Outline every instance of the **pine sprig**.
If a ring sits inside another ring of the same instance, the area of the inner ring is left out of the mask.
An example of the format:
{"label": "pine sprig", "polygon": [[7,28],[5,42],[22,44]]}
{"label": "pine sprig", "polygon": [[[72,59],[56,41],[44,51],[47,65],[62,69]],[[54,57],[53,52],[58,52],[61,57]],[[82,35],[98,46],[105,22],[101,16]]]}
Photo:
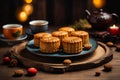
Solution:
{"label": "pine sprig", "polygon": [[90,29],[91,28],[91,24],[85,19],[79,19],[78,21],[74,21],[76,22],[72,25],[69,25],[72,27],[76,29],[76,30],[83,29],[81,30]]}

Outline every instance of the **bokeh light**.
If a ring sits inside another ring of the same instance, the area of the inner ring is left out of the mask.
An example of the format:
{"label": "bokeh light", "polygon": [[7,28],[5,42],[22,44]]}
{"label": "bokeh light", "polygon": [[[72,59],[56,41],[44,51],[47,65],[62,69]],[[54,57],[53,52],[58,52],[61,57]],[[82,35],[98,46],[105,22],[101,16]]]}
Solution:
{"label": "bokeh light", "polygon": [[93,0],[93,5],[97,8],[101,8],[105,5],[106,1],[107,0]]}
{"label": "bokeh light", "polygon": [[27,21],[27,20],[30,14],[31,15],[33,12],[33,5],[32,4],[33,0],[24,0],[24,3],[22,7],[18,8],[17,12],[16,10],[17,14],[16,12],[17,19],[21,22],[23,22]]}
{"label": "bokeh light", "polygon": [[28,14],[27,16],[26,12],[22,11],[18,13],[17,17],[19,21],[24,22],[28,19]]}
{"label": "bokeh light", "polygon": [[22,10],[26,12],[28,16],[29,15],[32,14],[33,10],[33,6],[30,4],[25,4],[24,6],[23,4]]}
{"label": "bokeh light", "polygon": [[27,3],[32,3],[32,0],[23,0]]}

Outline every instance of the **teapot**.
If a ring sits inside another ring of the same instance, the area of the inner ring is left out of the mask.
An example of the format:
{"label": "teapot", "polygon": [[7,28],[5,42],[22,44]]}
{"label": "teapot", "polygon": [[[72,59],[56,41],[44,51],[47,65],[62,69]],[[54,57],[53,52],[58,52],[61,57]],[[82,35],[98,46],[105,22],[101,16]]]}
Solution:
{"label": "teapot", "polygon": [[94,11],[91,13],[87,10],[84,11],[87,13],[87,19],[90,24],[91,24],[93,29],[98,30],[106,30],[109,26],[114,24],[117,23],[118,19],[118,15],[114,13],[110,14],[106,12],[103,11],[103,9],[99,9],[99,10]]}

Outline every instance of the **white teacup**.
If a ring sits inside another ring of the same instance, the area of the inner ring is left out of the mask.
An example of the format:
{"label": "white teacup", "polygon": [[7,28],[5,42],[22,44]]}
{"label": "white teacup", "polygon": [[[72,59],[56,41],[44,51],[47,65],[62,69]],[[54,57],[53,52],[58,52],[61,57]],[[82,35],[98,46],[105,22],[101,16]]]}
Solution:
{"label": "white teacup", "polygon": [[30,27],[33,33],[43,32],[48,30],[48,21],[44,20],[33,20],[29,22]]}

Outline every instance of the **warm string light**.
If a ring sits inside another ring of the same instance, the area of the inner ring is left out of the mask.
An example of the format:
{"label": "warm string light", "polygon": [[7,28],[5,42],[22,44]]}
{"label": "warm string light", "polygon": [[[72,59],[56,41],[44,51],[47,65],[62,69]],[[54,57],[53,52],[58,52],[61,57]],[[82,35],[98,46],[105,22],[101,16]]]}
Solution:
{"label": "warm string light", "polygon": [[28,15],[32,14],[33,10],[33,6],[30,4],[25,4],[24,6],[23,4],[22,10],[26,12]]}
{"label": "warm string light", "polygon": [[107,0],[93,0],[93,5],[97,8],[101,8],[105,5],[106,1]]}
{"label": "warm string light", "polygon": [[28,18],[31,13],[32,15],[33,9],[33,7],[31,3],[32,3],[32,0],[24,0],[25,4],[21,7],[22,8],[18,10],[17,14],[17,18],[20,22],[24,22],[27,21]]}
{"label": "warm string light", "polygon": [[26,13],[27,12],[22,11],[18,13],[17,17],[19,21],[24,22],[28,19],[28,17]]}
{"label": "warm string light", "polygon": [[32,0],[24,0],[24,2],[28,3],[28,4],[32,3]]}

